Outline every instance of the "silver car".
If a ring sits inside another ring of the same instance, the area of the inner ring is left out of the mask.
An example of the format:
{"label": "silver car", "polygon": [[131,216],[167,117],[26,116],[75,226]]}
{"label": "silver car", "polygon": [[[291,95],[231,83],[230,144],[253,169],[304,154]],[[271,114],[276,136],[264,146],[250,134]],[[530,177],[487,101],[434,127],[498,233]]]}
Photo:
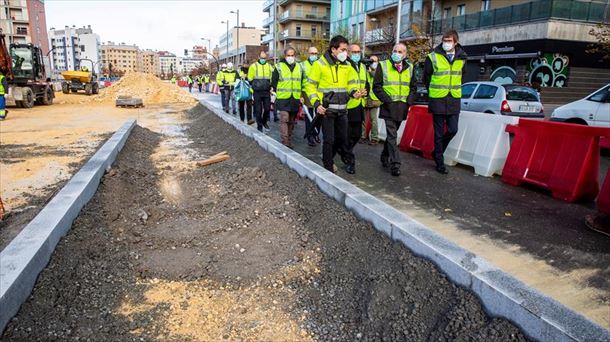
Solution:
{"label": "silver car", "polygon": [[516,116],[532,118],[544,118],[544,110],[538,94],[533,88],[527,86],[511,84],[502,84],[494,82],[470,82],[462,85],[462,97],[461,102],[462,110],[502,115]]}

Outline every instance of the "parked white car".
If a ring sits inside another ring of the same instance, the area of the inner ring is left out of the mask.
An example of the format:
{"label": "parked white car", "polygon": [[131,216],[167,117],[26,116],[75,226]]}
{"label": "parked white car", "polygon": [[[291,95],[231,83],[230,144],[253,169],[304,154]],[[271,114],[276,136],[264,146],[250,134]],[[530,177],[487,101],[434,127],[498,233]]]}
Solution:
{"label": "parked white car", "polygon": [[544,118],[543,107],[539,95],[533,88],[527,86],[512,84],[502,84],[494,82],[470,82],[462,85],[462,93],[461,106],[462,110],[502,115],[517,116],[531,118]]}
{"label": "parked white car", "polygon": [[550,120],[555,121],[603,127],[610,127],[610,83],[595,92],[584,98],[559,107],[554,110],[551,116]]}

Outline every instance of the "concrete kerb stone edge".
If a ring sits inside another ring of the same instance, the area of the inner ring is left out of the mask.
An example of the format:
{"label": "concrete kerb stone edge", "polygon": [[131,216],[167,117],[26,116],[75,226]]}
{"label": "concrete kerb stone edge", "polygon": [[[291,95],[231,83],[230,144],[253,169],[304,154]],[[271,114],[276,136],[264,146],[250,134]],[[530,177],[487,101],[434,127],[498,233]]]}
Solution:
{"label": "concrete kerb stone edge", "polygon": [[[269,137],[249,127],[255,133],[251,136],[267,151],[272,153],[298,174],[315,182],[322,192],[335,199],[360,218],[372,224],[375,228],[395,241],[400,242],[416,254],[432,261],[455,283],[472,291],[478,296],[488,313],[494,316],[508,319],[521,328],[530,338],[546,341],[587,341],[610,340],[610,332],[599,325],[551,298],[528,286],[479,257],[440,236],[424,225],[338,176],[329,172],[319,165],[291,150]],[[203,99],[207,108],[223,119],[228,116]],[[225,120],[237,129],[237,125],[244,125],[237,120]],[[284,157],[278,157],[275,153],[283,153]]]}
{"label": "concrete kerb stone edge", "polygon": [[47,265],[54,250],[59,241],[67,232],[83,207],[94,195],[105,171],[113,162],[125,143],[130,133],[136,124],[136,120],[131,119],[124,123],[104,144],[36,216],[10,243],[5,249],[0,252],[0,318],[0,332],[2,332],[8,323],[18,311],[21,305],[30,295],[39,274]]}

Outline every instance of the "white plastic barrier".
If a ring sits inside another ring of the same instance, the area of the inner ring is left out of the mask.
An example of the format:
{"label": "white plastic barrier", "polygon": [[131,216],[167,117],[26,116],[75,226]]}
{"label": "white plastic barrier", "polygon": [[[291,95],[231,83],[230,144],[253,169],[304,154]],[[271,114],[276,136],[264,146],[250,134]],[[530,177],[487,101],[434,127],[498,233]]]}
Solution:
{"label": "white plastic barrier", "polygon": [[458,163],[466,165],[473,166],[476,174],[488,177],[491,177],[494,173],[500,175],[506,161],[510,146],[510,136],[505,131],[506,126],[510,124],[517,125],[520,118],[516,117],[464,111],[460,112],[458,132],[449,145],[444,155],[445,163],[452,166]]}

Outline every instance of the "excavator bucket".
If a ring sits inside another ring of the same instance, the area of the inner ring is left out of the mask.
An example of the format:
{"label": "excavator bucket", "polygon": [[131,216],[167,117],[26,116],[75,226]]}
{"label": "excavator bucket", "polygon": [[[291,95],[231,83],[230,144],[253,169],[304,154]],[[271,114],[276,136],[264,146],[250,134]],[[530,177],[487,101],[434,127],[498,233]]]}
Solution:
{"label": "excavator bucket", "polygon": [[12,70],[12,62],[9,50],[6,44],[5,36],[0,28],[0,71],[4,74],[7,79],[13,81],[14,77]]}

